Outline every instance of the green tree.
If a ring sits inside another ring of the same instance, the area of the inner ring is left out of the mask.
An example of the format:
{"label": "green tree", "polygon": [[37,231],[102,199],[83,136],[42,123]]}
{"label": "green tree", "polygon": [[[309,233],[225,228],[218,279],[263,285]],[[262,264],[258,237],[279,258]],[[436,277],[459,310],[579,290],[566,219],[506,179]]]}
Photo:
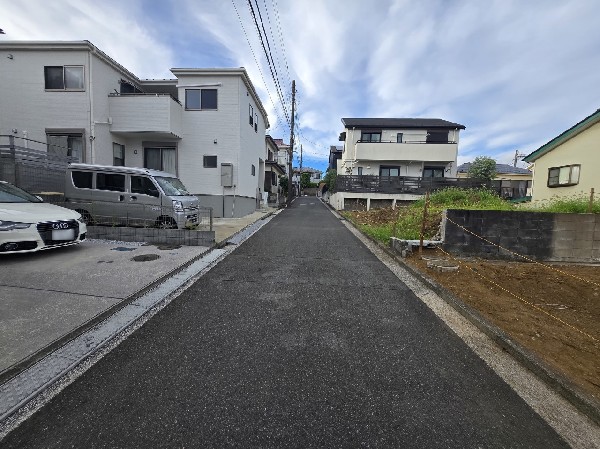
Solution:
{"label": "green tree", "polygon": [[279,179],[279,184],[282,189],[284,195],[287,195],[288,187],[288,178],[285,176],[280,176]]}
{"label": "green tree", "polygon": [[323,180],[327,185],[329,191],[333,193],[335,191],[335,187],[337,175],[337,170],[333,169],[329,169],[326,173],[323,179]]}
{"label": "green tree", "polygon": [[478,156],[470,165],[468,171],[469,177],[479,179],[486,180],[490,180],[494,179],[497,173],[496,170],[496,162],[493,158],[486,156]]}
{"label": "green tree", "polygon": [[302,173],[301,176],[301,187],[304,188],[309,188],[311,183],[310,178],[310,173]]}

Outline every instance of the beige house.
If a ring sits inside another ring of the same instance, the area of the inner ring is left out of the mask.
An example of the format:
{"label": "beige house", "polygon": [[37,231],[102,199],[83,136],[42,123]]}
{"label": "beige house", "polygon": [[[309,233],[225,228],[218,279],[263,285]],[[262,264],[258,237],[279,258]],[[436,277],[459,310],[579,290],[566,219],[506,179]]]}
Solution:
{"label": "beige house", "polygon": [[537,202],[557,197],[587,196],[593,187],[596,192],[600,192],[600,177],[596,171],[600,165],[600,109],[573,126],[524,158],[526,162],[533,163],[532,200]]}

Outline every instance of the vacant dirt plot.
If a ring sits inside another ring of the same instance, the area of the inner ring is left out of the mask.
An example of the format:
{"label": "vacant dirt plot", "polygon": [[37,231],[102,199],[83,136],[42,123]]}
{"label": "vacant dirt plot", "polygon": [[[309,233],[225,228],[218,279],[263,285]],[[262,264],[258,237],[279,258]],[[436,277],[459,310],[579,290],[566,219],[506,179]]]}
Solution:
{"label": "vacant dirt plot", "polygon": [[[554,265],[549,268],[533,263],[505,262],[474,259],[460,259],[460,269],[456,272],[441,273],[426,268],[426,261],[415,254],[408,258],[407,262],[452,292],[517,341],[596,399],[600,401],[600,266]],[[423,255],[449,258],[439,250],[425,250]]]}

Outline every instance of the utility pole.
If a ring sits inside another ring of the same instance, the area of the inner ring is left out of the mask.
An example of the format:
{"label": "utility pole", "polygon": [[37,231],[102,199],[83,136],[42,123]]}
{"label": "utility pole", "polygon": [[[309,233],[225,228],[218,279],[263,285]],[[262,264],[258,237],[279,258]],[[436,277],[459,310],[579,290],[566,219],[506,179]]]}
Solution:
{"label": "utility pole", "polygon": [[300,176],[299,191],[301,197],[302,195],[302,178],[303,170],[302,172],[303,164],[303,147],[301,143],[300,148],[301,146],[300,155]]}
{"label": "utility pole", "polygon": [[517,166],[518,158],[520,158],[526,156],[526,154],[522,154],[518,152],[518,148],[516,151],[515,149],[515,155],[513,161],[513,166],[515,167]]}
{"label": "utility pole", "polygon": [[292,181],[293,177],[293,167],[292,169],[293,160],[294,131],[295,107],[295,80],[292,80],[292,97],[291,120],[290,145],[288,151],[288,185],[287,206],[290,206],[293,198],[292,191],[293,185]]}

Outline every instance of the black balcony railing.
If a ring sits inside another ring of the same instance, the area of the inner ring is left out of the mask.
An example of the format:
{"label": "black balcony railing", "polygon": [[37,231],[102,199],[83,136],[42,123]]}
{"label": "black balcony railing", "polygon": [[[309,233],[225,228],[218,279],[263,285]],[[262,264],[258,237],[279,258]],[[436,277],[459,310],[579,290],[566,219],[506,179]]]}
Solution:
{"label": "black balcony railing", "polygon": [[480,188],[484,187],[496,191],[500,194],[501,190],[501,181],[489,181],[470,178],[434,178],[386,176],[364,175],[338,175],[336,179],[336,191],[343,192],[379,193],[400,194],[400,193],[422,195],[429,191],[434,191],[449,187],[472,188]]}

